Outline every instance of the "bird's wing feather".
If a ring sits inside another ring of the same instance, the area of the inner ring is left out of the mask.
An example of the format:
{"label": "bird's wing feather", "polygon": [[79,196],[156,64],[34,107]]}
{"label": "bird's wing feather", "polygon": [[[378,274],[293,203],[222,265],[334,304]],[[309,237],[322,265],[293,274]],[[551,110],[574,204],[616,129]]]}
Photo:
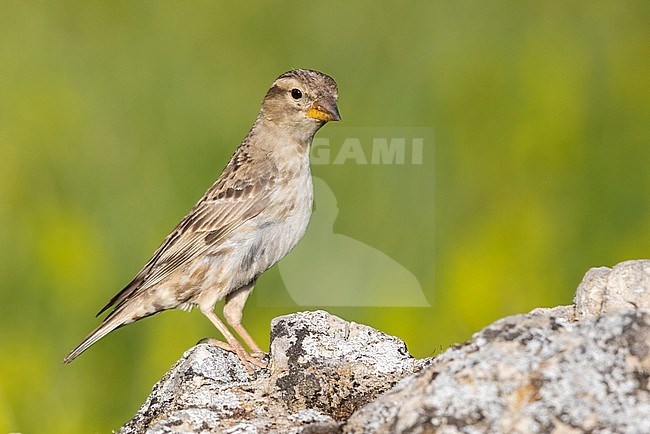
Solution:
{"label": "bird's wing feather", "polygon": [[222,175],[190,212],[175,228],[156,251],[150,260],[128,285],[111,299],[98,315],[113,306],[117,309],[128,300],[163,280],[184,264],[194,259],[212,247],[218,245],[225,235],[257,215],[268,206],[275,179],[271,176],[247,180],[235,180]]}

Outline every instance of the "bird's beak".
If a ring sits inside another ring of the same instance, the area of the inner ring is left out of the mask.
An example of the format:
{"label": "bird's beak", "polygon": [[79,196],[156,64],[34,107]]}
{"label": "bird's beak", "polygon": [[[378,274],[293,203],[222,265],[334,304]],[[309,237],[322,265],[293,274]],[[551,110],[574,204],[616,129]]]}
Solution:
{"label": "bird's beak", "polygon": [[311,106],[307,111],[307,116],[314,119],[325,121],[340,121],[341,119],[336,102],[333,98],[323,98],[314,102]]}

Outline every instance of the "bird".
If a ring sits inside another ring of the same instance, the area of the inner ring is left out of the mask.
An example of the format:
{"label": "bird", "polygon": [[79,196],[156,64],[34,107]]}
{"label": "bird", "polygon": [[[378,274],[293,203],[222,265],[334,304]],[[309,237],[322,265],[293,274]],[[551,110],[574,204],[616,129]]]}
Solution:
{"label": "bird", "polygon": [[[215,182],[166,238],[135,277],[100,310],[97,316],[112,308],[106,318],[65,357],[64,363],[69,363],[99,340],[115,329],[169,309],[191,310],[194,306],[213,323],[226,341],[211,338],[203,341],[236,354],[249,372],[253,373],[253,365],[263,367],[265,354],[242,324],[243,308],[259,276],[283,258],[298,242],[305,232],[312,212],[313,189],[309,160],[311,143],[316,132],[329,121],[341,121],[337,104],[338,87],[333,78],[319,71],[307,69],[294,69],[282,74],[275,80],[263,99],[259,113],[253,125]],[[222,312],[226,322],[250,349],[250,354],[214,311],[216,303],[225,298]]]}

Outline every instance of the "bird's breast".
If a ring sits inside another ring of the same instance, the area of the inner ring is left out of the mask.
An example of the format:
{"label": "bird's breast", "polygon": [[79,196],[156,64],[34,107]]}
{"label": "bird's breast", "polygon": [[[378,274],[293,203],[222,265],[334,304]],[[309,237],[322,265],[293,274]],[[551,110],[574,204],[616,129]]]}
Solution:
{"label": "bird's breast", "polygon": [[306,169],[301,171],[288,179],[283,180],[282,184],[274,193],[270,206],[255,219],[258,231],[259,242],[263,249],[268,250],[264,254],[260,265],[265,266],[264,270],[269,268],[281,259],[295,246],[305,233],[312,212],[313,196],[313,186],[308,165]]}
{"label": "bird's breast", "polygon": [[281,177],[274,187],[269,205],[256,216],[246,222],[226,237],[219,249],[227,252],[224,256],[216,254],[219,262],[219,271],[215,277],[225,294],[249,283],[280,260],[297,244],[304,234],[308,225],[312,210],[313,196],[313,186],[308,165],[306,169],[288,177]]}

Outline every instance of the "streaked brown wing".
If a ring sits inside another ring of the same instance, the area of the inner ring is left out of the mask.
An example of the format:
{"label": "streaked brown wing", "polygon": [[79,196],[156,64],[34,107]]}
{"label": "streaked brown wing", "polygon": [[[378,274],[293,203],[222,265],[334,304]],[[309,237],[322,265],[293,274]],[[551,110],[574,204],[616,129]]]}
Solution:
{"label": "streaked brown wing", "polygon": [[156,251],[150,260],[128,285],[111,299],[108,304],[96,315],[99,315],[114,305],[118,308],[124,303],[141,292],[163,280],[184,264],[203,254],[210,248],[218,244],[225,235],[260,213],[269,203],[274,179],[267,177],[244,182],[240,180],[231,186],[217,182],[175,228]]}

